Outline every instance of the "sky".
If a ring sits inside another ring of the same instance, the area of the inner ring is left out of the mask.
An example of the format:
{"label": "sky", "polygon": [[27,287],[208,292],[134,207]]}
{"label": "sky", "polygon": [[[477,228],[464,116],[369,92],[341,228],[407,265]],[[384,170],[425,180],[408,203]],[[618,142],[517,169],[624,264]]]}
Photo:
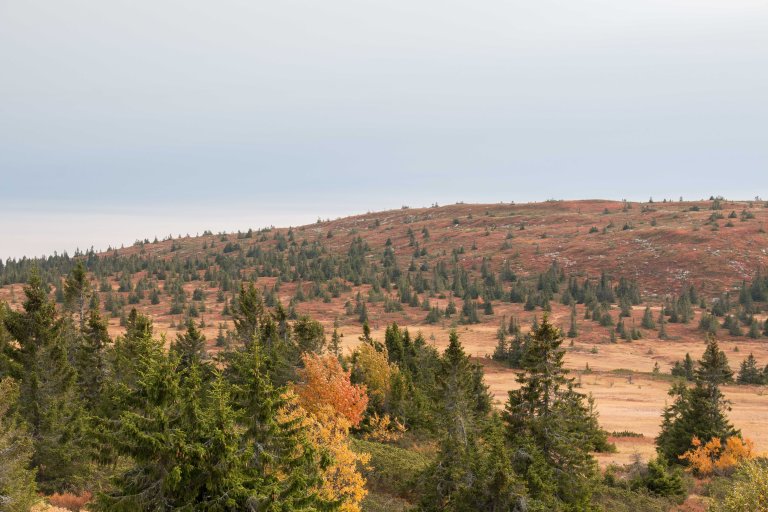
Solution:
{"label": "sky", "polygon": [[768,196],[768,3],[764,0],[386,0],[282,0],[278,1],[202,0],[0,0],[0,259],[120,245],[155,236],[290,225],[407,205],[590,198],[628,199]]}

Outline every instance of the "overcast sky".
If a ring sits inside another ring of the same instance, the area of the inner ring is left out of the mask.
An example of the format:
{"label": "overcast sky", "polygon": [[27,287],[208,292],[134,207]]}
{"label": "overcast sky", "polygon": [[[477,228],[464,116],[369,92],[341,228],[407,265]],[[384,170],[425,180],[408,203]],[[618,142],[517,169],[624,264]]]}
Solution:
{"label": "overcast sky", "polygon": [[730,197],[768,196],[768,3],[764,0],[276,0],[0,0],[0,258],[130,243],[137,238],[298,223],[370,210],[453,202],[522,201],[567,198]]}

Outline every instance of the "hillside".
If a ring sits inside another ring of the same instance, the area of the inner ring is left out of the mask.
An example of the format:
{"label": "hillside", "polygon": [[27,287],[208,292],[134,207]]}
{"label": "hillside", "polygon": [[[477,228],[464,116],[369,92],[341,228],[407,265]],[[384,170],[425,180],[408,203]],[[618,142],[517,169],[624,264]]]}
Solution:
{"label": "hillside", "polygon": [[[763,228],[768,218],[768,203],[715,200],[698,202],[551,201],[533,204],[455,205],[417,209],[404,208],[299,226],[139,241],[129,247],[35,260],[7,261],[0,268],[0,300],[21,311],[24,285],[35,267],[60,306],[64,308],[64,280],[81,262],[113,338],[125,336],[128,314],[133,308],[148,315],[167,346],[193,322],[205,336],[207,352],[215,353],[236,343],[234,319],[241,284],[254,283],[267,307],[299,325],[306,314],[322,324],[327,351],[334,332],[341,352],[351,354],[367,324],[373,340],[384,340],[386,330],[393,322],[423,336],[427,351],[444,350],[454,329],[468,356],[483,365],[484,378],[496,407],[503,407],[509,391],[517,388],[521,339],[545,315],[567,335],[565,365],[580,390],[594,397],[600,424],[618,450],[595,454],[601,467],[652,459],[668,389],[686,354],[699,359],[708,333],[718,337],[734,371],[748,354],[753,354],[759,365],[761,382],[723,385],[723,390],[731,405],[729,417],[762,453],[768,450],[768,404],[763,385],[768,381],[768,279],[761,270],[768,259],[768,237]],[[370,495],[363,510],[404,509],[413,504],[413,481],[429,463],[436,446],[421,433],[400,442],[399,448],[358,439],[352,444],[361,452],[373,454],[373,466],[367,469]],[[609,493],[601,496],[609,508],[623,500]],[[646,509],[659,511],[667,502],[662,500]]]}
{"label": "hillside", "polygon": [[[724,200],[638,203],[592,200],[515,204],[466,204],[377,212],[290,228],[275,228],[138,242],[132,246],[79,256],[86,262],[104,309],[111,313],[110,330],[114,336],[122,333],[121,320],[133,306],[153,317],[157,332],[167,332],[170,341],[189,317],[200,323],[212,350],[226,341],[233,298],[241,281],[254,280],[271,305],[281,302],[293,315],[308,314],[322,322],[328,336],[335,321],[347,347],[354,346],[361,331],[361,307],[369,320],[374,337],[382,338],[385,326],[392,321],[422,333],[440,348],[445,345],[449,328],[458,328],[466,349],[484,363],[491,390],[501,403],[514,383],[514,370],[489,358],[494,351],[499,323],[513,319],[525,329],[547,307],[556,323],[567,329],[571,308],[561,302],[565,281],[598,283],[603,272],[613,289],[625,277],[640,293],[624,323],[643,336],[632,343],[611,343],[611,327],[585,318],[585,305],[575,304],[578,332],[566,360],[571,369],[591,372],[581,378],[583,387],[597,397],[603,423],[609,431],[635,430],[646,435],[640,446],[635,440],[610,460],[627,460],[633,450],[650,451],[668,383],[652,372],[656,363],[663,375],[688,352],[696,358],[703,347],[699,319],[728,290],[735,305],[742,282],[751,280],[768,261],[768,203]],[[684,294],[692,286],[699,298],[689,321],[667,324],[668,338],[660,341],[656,331],[639,328],[646,303],[656,319],[663,303]],[[768,418],[755,412],[764,399],[740,386],[734,398],[734,414],[738,422],[762,449],[768,449]],[[0,298],[18,309],[31,261],[7,262],[0,273]],[[718,335],[732,358],[732,367],[752,351],[762,364],[768,363],[768,350],[763,342],[719,328]],[[37,262],[44,278],[55,287],[78,259],[61,256]],[[540,282],[555,267],[560,293],[541,294]],[[461,317],[465,297],[476,305],[476,322]],[[615,322],[620,318],[618,298],[608,312]],[[453,302],[458,312],[447,318],[445,309]],[[754,318],[762,323],[765,319],[758,304]]]}

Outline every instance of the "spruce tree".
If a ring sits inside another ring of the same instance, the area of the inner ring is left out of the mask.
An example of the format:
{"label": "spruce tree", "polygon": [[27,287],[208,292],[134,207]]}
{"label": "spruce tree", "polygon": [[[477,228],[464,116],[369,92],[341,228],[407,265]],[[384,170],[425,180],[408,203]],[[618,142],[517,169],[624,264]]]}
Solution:
{"label": "spruce tree", "polygon": [[658,453],[671,463],[679,463],[678,457],[692,448],[692,438],[695,436],[703,440],[708,440],[714,437],[723,440],[739,433],[727,420],[726,413],[730,408],[720,389],[720,385],[732,380],[732,372],[728,366],[727,359],[714,338],[710,337],[706,350],[694,373],[694,386],[690,388],[684,383],[675,383],[668,392],[673,399],[673,403],[665,408],[662,417],[661,431],[656,440]]}
{"label": "spruce tree", "polygon": [[667,322],[664,313],[664,308],[662,308],[659,316],[658,323],[659,325],[658,338],[665,341],[668,337],[666,330],[666,324]]}
{"label": "spruce tree", "polygon": [[646,306],[643,317],[641,322],[641,326],[645,329],[656,329],[656,323],[654,322],[650,306]]}
{"label": "spruce tree", "polygon": [[163,351],[163,341],[154,339],[152,321],[146,316],[132,309],[127,318],[125,335],[116,337],[113,345],[107,353],[109,376],[106,385],[111,389],[118,387],[123,387],[134,390],[137,384],[144,359],[152,359],[158,357]]}
{"label": "spruce tree", "polygon": [[710,386],[716,386],[733,381],[733,373],[728,364],[727,356],[720,348],[715,338],[711,336],[708,339],[707,346],[701,360],[699,360],[696,375],[698,379],[706,383]]}
{"label": "spruce tree", "polygon": [[255,475],[248,465],[254,449],[241,449],[239,432],[225,383],[218,377],[207,386],[202,377],[203,370],[195,360],[183,368],[177,354],[160,354],[143,360],[135,392],[120,395],[117,401],[122,408],[117,422],[111,423],[106,438],[119,454],[129,458],[133,464],[114,478],[112,488],[96,498],[95,510],[123,512],[142,510],[246,510],[249,504],[268,499],[253,483]]}
{"label": "spruce tree", "polygon": [[97,301],[90,305],[86,321],[83,327],[76,350],[76,365],[78,376],[78,388],[87,406],[93,409],[99,400],[106,375],[106,367],[105,352],[111,341],[108,333],[107,322],[101,318]]}
{"label": "spruce tree", "polygon": [[508,362],[509,355],[508,350],[507,335],[505,323],[504,319],[502,319],[501,324],[497,331],[497,344],[494,350],[492,358],[497,361]]}
{"label": "spruce tree", "polygon": [[567,378],[567,371],[562,367],[565,351],[562,347],[563,337],[561,331],[550,323],[546,314],[541,324],[531,334],[520,365],[524,371],[516,377],[521,388],[510,392],[504,415],[509,439],[517,449],[518,456],[529,462],[522,463],[521,471],[526,477],[535,497],[543,498],[548,490],[542,487],[539,494],[534,489],[541,484],[537,482],[543,471],[554,478],[554,495],[561,501],[575,507],[585,506],[589,503],[594,480],[597,475],[597,463],[589,452],[595,448],[594,439],[602,437],[591,430],[598,429],[593,411],[585,404],[586,397],[575,391],[572,378]]}
{"label": "spruce tree", "polygon": [[399,363],[403,362],[404,354],[403,336],[396,323],[387,326],[385,332],[385,344],[388,356],[390,362]]}
{"label": "spruce tree", "polygon": [[738,374],[737,383],[742,384],[764,384],[764,379],[763,372],[758,368],[756,359],[751,352],[748,357],[741,363],[739,372]]}
{"label": "spruce tree", "polygon": [[227,359],[229,363],[224,375],[231,391],[231,402],[236,415],[236,421],[242,430],[241,449],[251,453],[248,463],[249,473],[258,477],[254,484],[257,509],[270,511],[297,510],[310,510],[329,506],[313,490],[319,482],[321,456],[306,442],[305,427],[296,420],[282,420],[279,413],[288,405],[285,396],[286,388],[275,385],[270,377],[269,367],[272,363],[257,343],[229,352]]}
{"label": "spruce tree", "polygon": [[206,338],[197,328],[193,320],[187,319],[186,330],[184,334],[177,334],[176,342],[171,345],[171,351],[178,355],[180,369],[185,369],[195,365],[201,365],[207,359],[206,342]]}
{"label": "spruce tree", "polygon": [[18,404],[19,387],[18,383],[10,378],[2,378],[0,382],[0,509],[9,512],[28,512],[33,504],[38,500],[35,481],[35,471],[29,468],[33,453],[33,443],[26,426],[14,411]]}
{"label": "spruce tree", "polygon": [[71,347],[67,345],[68,338],[62,335],[62,322],[56,315],[55,304],[51,301],[38,273],[33,271],[25,291],[26,298],[23,311],[10,312],[5,319],[6,328],[18,345],[16,358],[21,368],[19,411],[23,419],[28,423],[34,448],[32,466],[38,469],[37,477],[41,490],[49,492],[62,489],[76,483],[87,474],[87,457],[83,457],[80,446],[86,435],[84,410],[76,389],[77,373],[70,361]]}
{"label": "spruce tree", "polygon": [[576,319],[576,310],[575,305],[572,307],[570,319],[570,326],[567,335],[570,338],[577,338],[578,334]]}
{"label": "spruce tree", "polygon": [[329,351],[334,354],[338,358],[341,354],[341,339],[344,335],[339,333],[338,328],[339,327],[338,320],[334,320],[334,327],[329,346]]}
{"label": "spruce tree", "polygon": [[80,328],[83,329],[86,321],[86,313],[92,292],[91,286],[87,276],[86,270],[81,260],[77,262],[72,271],[67,277],[63,285],[64,295],[64,303],[67,311],[77,315]]}
{"label": "spruce tree", "polygon": [[264,306],[260,293],[252,282],[247,287],[242,283],[238,295],[237,306],[234,312],[234,324],[238,339],[243,345],[248,346],[257,341],[259,331],[260,321],[264,314]]}
{"label": "spruce tree", "polygon": [[456,332],[451,331],[449,344],[441,359],[441,365],[437,378],[437,389],[439,416],[444,420],[437,461],[426,470],[420,509],[427,511],[468,511],[477,506],[480,496],[491,502],[515,503],[523,488],[512,473],[506,462],[491,459],[495,456],[503,459],[506,452],[503,441],[498,436],[493,439],[496,448],[502,452],[494,454],[483,452],[481,442],[483,426],[491,407],[490,397],[482,380],[482,371],[469,360],[462,347]]}

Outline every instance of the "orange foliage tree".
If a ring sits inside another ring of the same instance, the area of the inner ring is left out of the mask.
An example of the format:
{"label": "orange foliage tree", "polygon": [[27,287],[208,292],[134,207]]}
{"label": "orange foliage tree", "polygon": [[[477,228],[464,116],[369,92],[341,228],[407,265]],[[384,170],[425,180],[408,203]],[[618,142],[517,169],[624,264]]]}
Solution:
{"label": "orange foliage tree", "polygon": [[705,444],[695,435],[691,441],[694,448],[681,455],[679,459],[689,461],[689,470],[700,476],[706,476],[714,473],[724,474],[733,470],[743,461],[753,458],[753,449],[754,443],[748,439],[743,440],[735,435],[727,438],[724,446],[719,438],[714,437]]}
{"label": "orange foliage tree", "polygon": [[331,355],[321,356],[306,353],[303,357],[304,368],[299,371],[300,382],[294,386],[295,394],[291,395],[291,403],[284,412],[287,418],[293,419],[308,427],[308,437],[320,450],[324,450],[330,457],[331,462],[323,471],[323,481],[319,489],[320,497],[341,502],[341,512],[360,512],[360,504],[366,495],[365,480],[358,470],[358,466],[367,464],[370,458],[367,454],[358,454],[351,450],[348,440],[350,426],[358,426],[367,407],[368,399],[365,386],[351,384],[349,372],[343,369],[337,358]]}
{"label": "orange foliage tree", "polygon": [[346,419],[351,426],[359,425],[368,403],[368,398],[365,385],[353,385],[350,380],[350,373],[344,370],[336,357],[330,354],[323,356],[312,354],[305,354],[303,358],[304,368],[298,371],[300,381],[295,387],[301,406],[309,412],[317,415],[322,410],[329,406],[339,415]]}

